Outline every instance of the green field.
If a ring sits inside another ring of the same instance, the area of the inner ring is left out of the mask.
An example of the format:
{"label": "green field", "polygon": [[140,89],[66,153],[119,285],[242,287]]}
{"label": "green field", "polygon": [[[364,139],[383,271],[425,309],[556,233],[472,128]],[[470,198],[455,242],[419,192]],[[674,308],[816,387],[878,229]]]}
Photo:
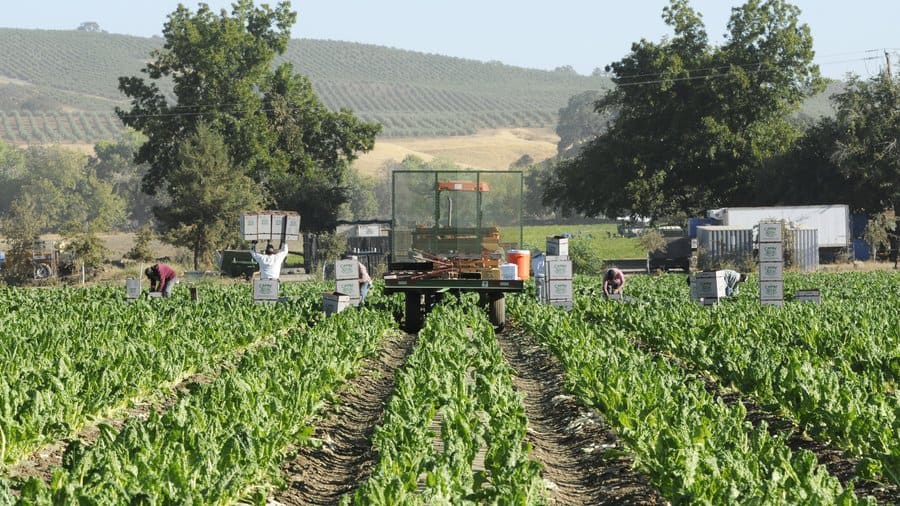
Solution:
{"label": "green field", "polygon": [[[581,243],[591,252],[593,257],[602,259],[645,258],[646,254],[635,238],[626,238],[617,236],[616,224],[583,224],[579,225],[554,225],[524,226],[523,231],[522,247],[526,249],[545,251],[547,237],[564,234],[572,234],[571,242]],[[501,229],[501,238],[516,237],[517,230]]]}

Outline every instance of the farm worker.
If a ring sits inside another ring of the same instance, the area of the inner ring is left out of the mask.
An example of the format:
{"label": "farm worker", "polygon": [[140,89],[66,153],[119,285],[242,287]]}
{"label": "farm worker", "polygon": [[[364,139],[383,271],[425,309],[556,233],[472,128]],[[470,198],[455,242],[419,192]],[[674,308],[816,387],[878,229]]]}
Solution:
{"label": "farm worker", "polygon": [[145,269],[145,275],[150,279],[150,292],[161,292],[163,297],[171,297],[175,285],[178,281],[175,270],[166,264],[158,263]]}
{"label": "farm worker", "polygon": [[536,250],[532,257],[531,264],[531,268],[535,277],[536,296],[539,301],[543,299],[544,277],[545,255],[538,250]]}
{"label": "farm worker", "polygon": [[727,296],[737,295],[739,284],[747,280],[747,274],[737,272],[737,271],[727,269],[722,271],[723,272],[726,285],[725,291]]}
{"label": "farm worker", "polygon": [[602,285],[604,296],[607,297],[612,294],[618,293],[622,293],[625,281],[624,273],[619,269],[615,268],[611,268],[606,271],[604,276]]}
{"label": "farm worker", "polygon": [[256,250],[257,241],[253,240],[250,252],[253,259],[260,267],[260,279],[265,280],[275,280],[279,279],[282,264],[288,254],[288,247],[286,242],[282,242],[280,250],[276,252],[274,246],[270,243],[267,244],[263,255]]}
{"label": "farm worker", "polygon": [[372,280],[365,265],[359,261],[358,257],[354,255],[345,255],[344,259],[356,260],[358,265],[358,278],[360,289],[360,303],[363,303],[372,284]]}

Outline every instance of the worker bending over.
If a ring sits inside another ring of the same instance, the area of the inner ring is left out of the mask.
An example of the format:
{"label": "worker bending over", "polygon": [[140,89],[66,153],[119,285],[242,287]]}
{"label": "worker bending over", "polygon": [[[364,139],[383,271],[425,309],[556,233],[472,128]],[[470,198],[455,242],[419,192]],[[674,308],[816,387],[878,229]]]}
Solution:
{"label": "worker bending over", "polygon": [[150,292],[161,292],[162,296],[167,298],[171,297],[174,287],[178,280],[175,270],[166,264],[158,263],[145,269],[145,274],[150,281]]}
{"label": "worker bending over", "polygon": [[725,291],[727,298],[733,295],[737,295],[739,284],[747,280],[747,274],[737,272],[737,271],[728,269],[721,271],[723,272],[726,286]]}
{"label": "worker bending over", "polygon": [[625,278],[623,273],[620,269],[614,268],[609,268],[604,275],[602,286],[604,297],[617,293],[622,294],[625,282]]}

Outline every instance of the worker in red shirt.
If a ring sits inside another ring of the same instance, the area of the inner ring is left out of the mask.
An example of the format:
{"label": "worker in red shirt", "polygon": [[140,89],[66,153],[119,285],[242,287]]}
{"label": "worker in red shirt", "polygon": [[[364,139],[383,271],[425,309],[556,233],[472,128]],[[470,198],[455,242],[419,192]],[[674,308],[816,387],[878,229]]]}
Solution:
{"label": "worker in red shirt", "polygon": [[161,292],[163,297],[171,297],[174,286],[178,282],[175,270],[165,264],[159,263],[145,269],[145,275],[150,279],[150,292]]}
{"label": "worker in red shirt", "polygon": [[620,269],[614,268],[609,268],[606,272],[603,278],[602,286],[604,297],[608,297],[613,294],[617,293],[621,294],[622,293],[625,281],[624,273]]}

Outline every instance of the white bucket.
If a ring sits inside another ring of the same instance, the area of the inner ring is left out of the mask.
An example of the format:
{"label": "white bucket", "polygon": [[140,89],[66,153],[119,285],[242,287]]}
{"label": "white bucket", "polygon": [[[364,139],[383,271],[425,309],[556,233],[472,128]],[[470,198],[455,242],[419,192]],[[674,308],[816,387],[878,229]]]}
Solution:
{"label": "white bucket", "polygon": [[505,263],[500,265],[501,280],[514,280],[518,279],[518,265],[514,263]]}

